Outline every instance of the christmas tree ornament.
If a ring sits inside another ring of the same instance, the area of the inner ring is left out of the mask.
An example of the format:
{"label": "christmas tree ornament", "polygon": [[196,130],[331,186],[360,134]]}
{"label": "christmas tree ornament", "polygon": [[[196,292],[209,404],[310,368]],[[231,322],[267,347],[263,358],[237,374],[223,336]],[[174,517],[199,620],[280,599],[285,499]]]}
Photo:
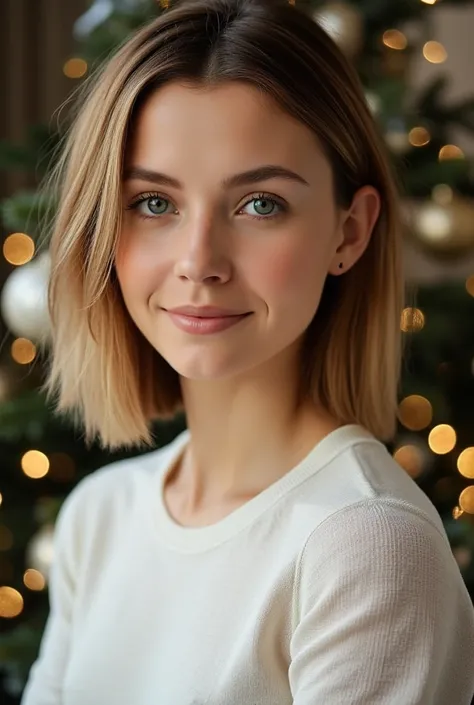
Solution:
{"label": "christmas tree ornament", "polygon": [[98,27],[102,25],[115,11],[125,12],[129,12],[144,4],[144,0],[94,0],[88,10],[76,20],[73,31],[74,35],[77,40],[84,40]]}
{"label": "christmas tree ornament", "polygon": [[471,250],[474,246],[474,200],[454,195],[450,202],[438,202],[434,199],[422,200],[412,200],[407,204],[406,213],[410,232],[420,245],[432,254],[447,257],[459,256]]}
{"label": "christmas tree ornament", "polygon": [[28,545],[26,553],[27,568],[32,568],[40,572],[47,583],[49,578],[51,566],[53,561],[54,553],[53,547],[54,539],[54,525],[50,524],[46,524],[33,536]]}
{"label": "christmas tree ornament", "polygon": [[359,53],[362,48],[364,37],[364,25],[362,15],[358,9],[353,5],[342,0],[334,0],[320,7],[313,15],[314,18],[332,38],[346,55],[353,58]]}
{"label": "christmas tree ornament", "polygon": [[19,267],[11,272],[4,285],[1,294],[1,311],[3,319],[14,335],[34,341],[43,341],[48,336],[50,329],[50,321],[47,302],[47,294],[50,269],[50,258],[48,253],[43,253],[29,263]]}

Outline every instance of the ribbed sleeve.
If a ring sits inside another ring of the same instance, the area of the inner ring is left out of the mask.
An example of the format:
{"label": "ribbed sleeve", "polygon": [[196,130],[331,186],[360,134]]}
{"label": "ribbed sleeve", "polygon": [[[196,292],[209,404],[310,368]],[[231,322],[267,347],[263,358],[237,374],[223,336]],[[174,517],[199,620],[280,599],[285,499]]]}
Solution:
{"label": "ribbed sleeve", "polygon": [[55,525],[53,543],[54,558],[49,579],[49,594],[50,610],[37,659],[31,668],[28,681],[21,700],[21,705],[61,705],[63,701],[62,692],[63,679],[68,660],[72,635],[73,609],[76,578],[78,574],[81,537],[81,522],[80,511],[84,509],[81,498],[89,482],[83,481],[68,496],[62,505]]}
{"label": "ribbed sleeve", "polygon": [[[340,705],[344,703],[357,705],[470,705],[472,696],[474,639],[472,611],[467,605],[458,570],[446,539],[423,515],[407,509],[402,502],[373,499],[349,506],[331,516],[312,533],[303,550],[296,577],[295,594],[299,622],[292,637],[289,679],[295,705]],[[462,651],[458,648],[458,639],[465,645]]]}

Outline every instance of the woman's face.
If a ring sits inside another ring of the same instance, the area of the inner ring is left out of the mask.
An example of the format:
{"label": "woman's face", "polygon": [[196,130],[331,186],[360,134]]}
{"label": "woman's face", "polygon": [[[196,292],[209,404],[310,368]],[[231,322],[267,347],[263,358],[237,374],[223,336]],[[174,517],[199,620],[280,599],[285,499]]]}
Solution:
{"label": "woman's face", "polygon": [[[141,333],[181,376],[192,379],[215,379],[233,376],[267,364],[280,355],[296,350],[316,311],[327,272],[338,273],[337,264],[343,257],[335,253],[343,239],[334,202],[331,167],[310,130],[280,110],[270,99],[248,85],[232,83],[209,89],[171,82],[150,97],[138,114],[128,148],[123,186],[123,224],[116,259],[116,270],[126,306]],[[170,313],[171,309],[184,306],[217,307],[231,314],[248,314],[240,318],[219,317],[204,322]]]}

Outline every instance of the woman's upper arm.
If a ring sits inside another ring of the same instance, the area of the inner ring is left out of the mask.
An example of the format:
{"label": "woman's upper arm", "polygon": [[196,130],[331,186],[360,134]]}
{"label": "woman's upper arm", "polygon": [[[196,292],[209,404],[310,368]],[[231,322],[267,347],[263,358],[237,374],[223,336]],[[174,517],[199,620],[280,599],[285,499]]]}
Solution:
{"label": "woman's upper arm", "polygon": [[55,525],[53,543],[53,559],[49,579],[49,603],[50,609],[37,658],[31,668],[28,680],[22,696],[21,705],[61,705],[63,680],[69,656],[77,575],[80,551],[82,519],[80,513],[84,504],[81,499],[85,482],[83,481],[76,486],[63,503]]}
{"label": "woman's upper arm", "polygon": [[401,506],[378,500],[368,500],[339,512],[328,519],[311,536],[303,552],[295,586],[299,619],[291,641],[290,684],[295,705],[334,705],[345,702],[355,705],[446,705],[449,701],[460,705],[470,705],[474,687],[472,656],[474,649],[474,623],[472,605],[447,541],[428,520]]}

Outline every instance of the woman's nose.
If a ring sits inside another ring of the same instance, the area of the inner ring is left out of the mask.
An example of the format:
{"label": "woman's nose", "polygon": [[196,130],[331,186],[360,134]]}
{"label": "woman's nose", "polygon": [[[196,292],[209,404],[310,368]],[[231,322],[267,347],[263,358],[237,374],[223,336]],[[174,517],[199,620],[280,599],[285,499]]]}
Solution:
{"label": "woman's nose", "polygon": [[228,249],[222,241],[223,231],[217,232],[216,226],[208,225],[203,225],[194,229],[193,233],[185,240],[185,244],[175,264],[174,270],[177,277],[199,283],[206,281],[218,283],[224,283],[230,279],[232,272],[232,265]]}

